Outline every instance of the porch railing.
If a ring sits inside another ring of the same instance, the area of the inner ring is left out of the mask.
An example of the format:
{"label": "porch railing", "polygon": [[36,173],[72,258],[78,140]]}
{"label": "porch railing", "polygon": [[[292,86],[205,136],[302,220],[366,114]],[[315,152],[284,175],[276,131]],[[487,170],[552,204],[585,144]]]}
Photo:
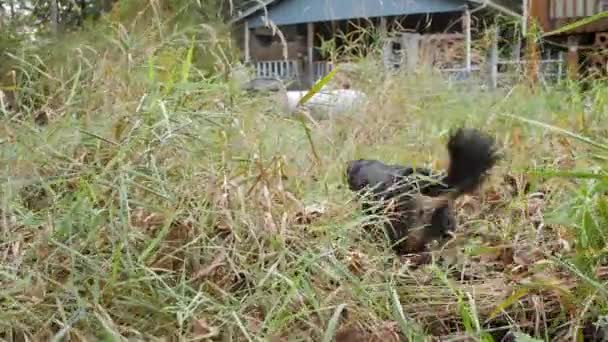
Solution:
{"label": "porch railing", "polygon": [[255,66],[256,72],[257,77],[262,78],[275,78],[283,80],[292,79],[298,79],[301,74],[299,62],[296,60],[272,60],[268,61],[262,61],[256,62]]}
{"label": "porch railing", "polygon": [[322,61],[317,61],[313,62],[313,73],[315,82],[319,80],[328,74],[334,69],[334,65],[332,62]]}

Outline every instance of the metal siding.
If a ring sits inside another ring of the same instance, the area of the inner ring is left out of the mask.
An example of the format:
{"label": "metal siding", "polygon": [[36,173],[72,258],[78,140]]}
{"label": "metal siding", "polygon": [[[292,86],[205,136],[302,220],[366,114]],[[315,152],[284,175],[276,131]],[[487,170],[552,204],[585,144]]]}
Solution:
{"label": "metal siding", "polygon": [[575,7],[574,4],[575,0],[566,0],[566,8],[565,13],[566,17],[575,17],[574,8]]}
{"label": "metal siding", "polygon": [[[284,0],[268,8],[268,19],[276,25],[286,25],[313,22],[322,22],[326,21],[401,15],[447,12],[462,11],[466,3],[466,0]],[[248,18],[250,28],[264,26],[263,18],[265,11],[261,11]]]}
{"label": "metal siding", "polygon": [[595,10],[594,8],[596,4],[596,0],[586,0],[586,16],[590,16],[594,14]]}
{"label": "metal siding", "polygon": [[551,10],[550,8],[551,17],[556,19],[571,18],[591,16],[599,12],[599,0],[552,0],[551,3]]}
{"label": "metal siding", "polygon": [[585,1],[583,0],[578,0],[580,1],[576,1],[576,14],[578,17],[582,17],[585,16]]}
{"label": "metal siding", "polygon": [[552,4],[554,8],[553,14],[553,18],[560,18],[563,16],[564,0],[553,0],[552,3]]}

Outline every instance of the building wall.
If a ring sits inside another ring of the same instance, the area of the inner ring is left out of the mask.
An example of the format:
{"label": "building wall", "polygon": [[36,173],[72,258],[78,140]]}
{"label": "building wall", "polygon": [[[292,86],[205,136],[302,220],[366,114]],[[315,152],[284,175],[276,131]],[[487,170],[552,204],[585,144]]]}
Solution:
{"label": "building wall", "polygon": [[[589,73],[592,69],[605,70],[608,65],[608,59],[596,52],[607,49],[601,39],[604,35],[599,33],[608,31],[608,19],[604,18],[566,32],[548,37],[551,41],[570,46],[566,55],[566,59],[570,77],[574,78]],[[608,0],[528,0],[530,5],[530,17],[539,23],[544,32],[554,31],[572,23],[608,10]]]}
{"label": "building wall", "polygon": [[551,19],[570,18],[591,16],[599,12],[600,0],[551,0],[550,2],[549,15]]}
{"label": "building wall", "polygon": [[553,29],[551,21],[549,17],[550,5],[550,0],[531,0],[530,3],[530,16],[538,22],[543,31],[547,32]]}
{"label": "building wall", "polygon": [[[608,10],[608,0],[530,0],[530,13],[531,17],[537,20],[544,32],[546,32],[554,30],[580,19],[594,15],[603,11]],[[571,31],[571,33],[588,33],[601,31],[606,29],[606,23],[600,22],[585,26],[586,27]]]}

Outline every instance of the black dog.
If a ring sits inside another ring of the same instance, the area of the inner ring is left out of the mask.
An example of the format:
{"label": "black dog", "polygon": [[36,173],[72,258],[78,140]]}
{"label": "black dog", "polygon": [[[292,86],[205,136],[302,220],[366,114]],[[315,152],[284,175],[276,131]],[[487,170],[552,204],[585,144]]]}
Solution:
{"label": "black dog", "polygon": [[488,171],[495,165],[499,158],[495,148],[493,139],[477,130],[461,128],[451,134],[447,146],[450,159],[450,164],[446,174],[434,174],[431,169],[388,165],[376,160],[356,160],[348,162],[347,177],[350,190],[362,195],[367,192],[372,203],[362,202],[362,209],[368,213],[385,215],[387,219],[386,230],[395,251],[400,254],[421,252],[430,241],[444,237],[456,227],[455,218],[452,208],[452,202],[461,195],[474,191],[484,180]]}

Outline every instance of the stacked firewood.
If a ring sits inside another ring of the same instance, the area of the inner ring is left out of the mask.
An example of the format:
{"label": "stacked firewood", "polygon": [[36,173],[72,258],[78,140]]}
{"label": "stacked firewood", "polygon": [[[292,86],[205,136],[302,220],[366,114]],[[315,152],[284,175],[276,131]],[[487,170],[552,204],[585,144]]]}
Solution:
{"label": "stacked firewood", "polygon": [[[460,68],[464,67],[466,60],[466,47],[464,35],[460,33],[440,34],[423,34],[409,33],[396,36],[389,39],[385,42],[383,50],[383,62],[387,67],[392,68],[401,66],[405,67],[406,62],[408,58],[412,58],[414,65],[425,65],[443,69]],[[487,49],[486,43],[482,40],[475,40],[471,49],[471,65],[479,65],[485,63],[485,52]],[[412,49],[411,53],[407,53],[409,49]],[[409,68],[414,67],[410,64]]]}
{"label": "stacked firewood", "polygon": [[[464,36],[461,34],[435,34],[431,35],[423,35],[421,41],[421,59],[426,62],[440,68],[455,68],[464,66],[466,58],[466,49]],[[477,49],[473,47],[471,50],[471,60],[472,64],[480,64],[484,62],[484,55]]]}

